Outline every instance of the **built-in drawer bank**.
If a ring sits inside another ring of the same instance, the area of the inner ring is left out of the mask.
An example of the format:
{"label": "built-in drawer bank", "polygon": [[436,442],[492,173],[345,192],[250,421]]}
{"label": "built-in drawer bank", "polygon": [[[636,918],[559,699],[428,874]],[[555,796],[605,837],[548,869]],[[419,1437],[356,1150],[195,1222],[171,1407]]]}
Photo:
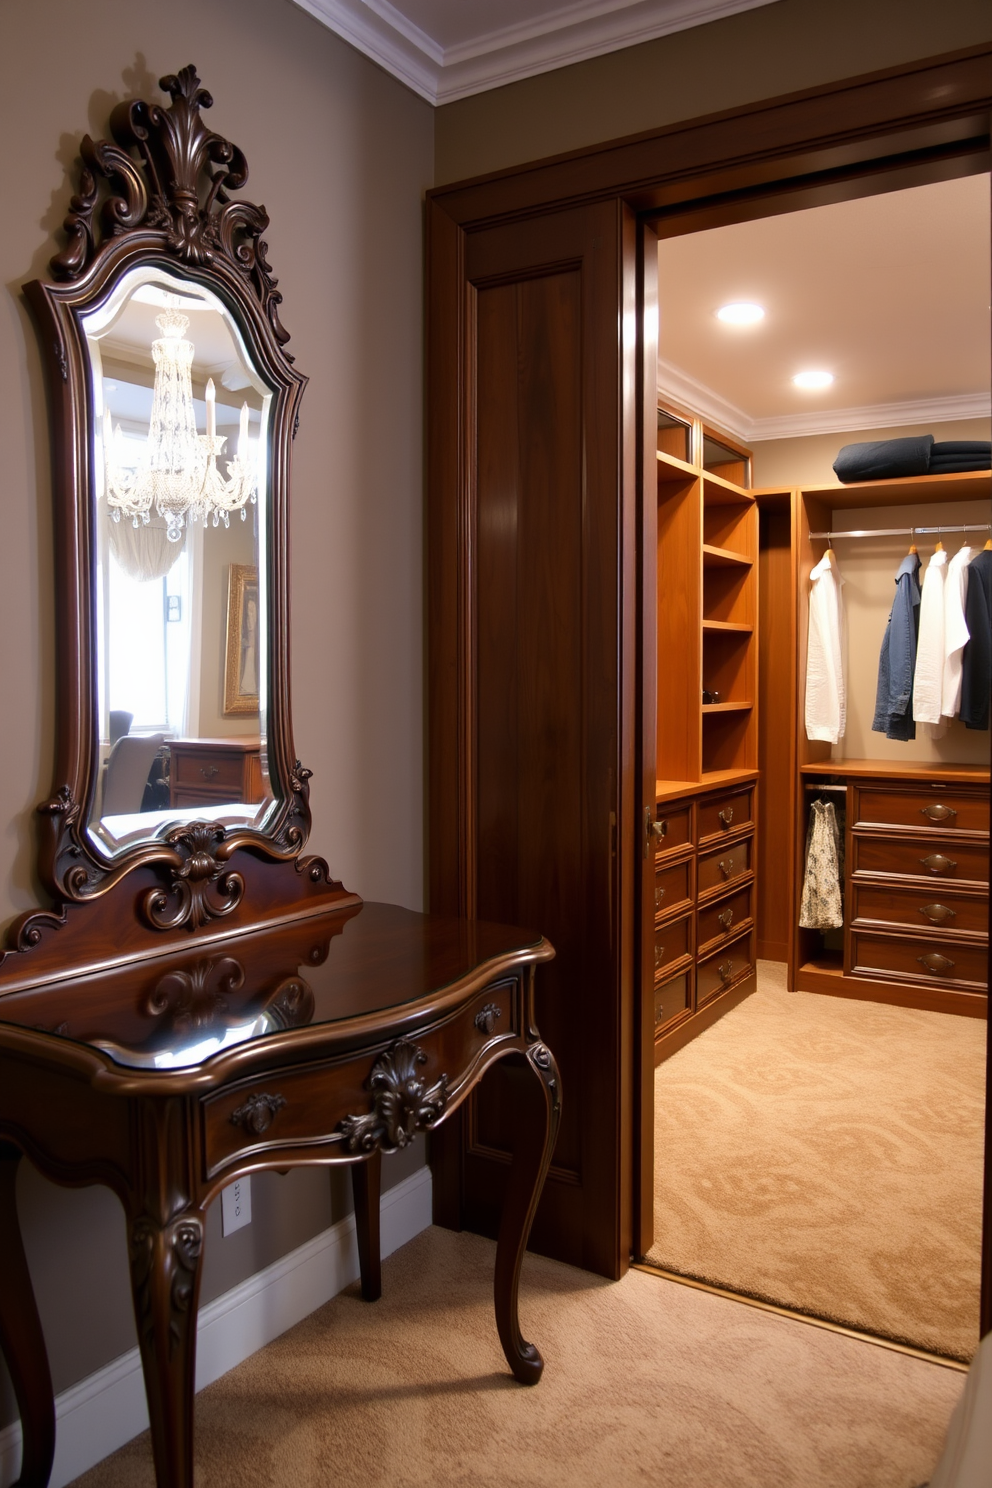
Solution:
{"label": "built-in drawer bank", "polygon": [[923,934],[937,930],[978,937],[984,941],[987,937],[989,918],[988,898],[983,895],[966,895],[942,885],[921,885],[918,889],[857,883],[853,884],[852,927],[858,929],[889,925],[916,930]]}
{"label": "built-in drawer bank", "polygon": [[919,984],[936,984],[974,992],[986,992],[987,986],[988,952],[985,945],[930,937],[900,937],[854,931],[851,936],[851,970],[854,975],[891,978]]}

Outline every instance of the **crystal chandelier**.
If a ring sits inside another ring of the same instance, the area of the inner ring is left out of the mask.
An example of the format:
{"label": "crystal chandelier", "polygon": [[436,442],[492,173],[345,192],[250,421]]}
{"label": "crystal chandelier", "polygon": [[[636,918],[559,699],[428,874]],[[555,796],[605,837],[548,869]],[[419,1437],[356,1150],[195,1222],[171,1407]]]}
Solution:
{"label": "crystal chandelier", "polygon": [[197,521],[228,525],[230,513],[240,511],[244,521],[247,501],[256,502],[256,468],[248,437],[249,412],[247,402],[242,405],[237,451],[227,462],[227,477],[222,476],[216,465],[227,438],[216,434],[214,382],[206,383],[207,433],[197,433],[191,378],[194,346],[185,336],[190,319],[175,308],[168,308],[155,319],[162,336],[151,344],[155,367],[152,410],[148,436],[138,460],[128,457],[127,443],[119,425],[114,430],[109,409],[104,414],[105,497],[115,522],[130,516],[135,527],[148,523],[153,512],[166,520],[169,541],[182,541],[184,525]]}

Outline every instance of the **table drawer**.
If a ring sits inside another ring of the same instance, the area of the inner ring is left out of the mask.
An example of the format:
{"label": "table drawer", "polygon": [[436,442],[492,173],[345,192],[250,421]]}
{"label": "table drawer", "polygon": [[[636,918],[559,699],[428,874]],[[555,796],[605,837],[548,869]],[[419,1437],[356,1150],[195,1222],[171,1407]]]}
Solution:
{"label": "table drawer", "polygon": [[750,871],[752,865],[753,837],[744,837],[699,855],[697,870],[697,897],[715,893],[725,888],[736,879]]}
{"label": "table drawer", "polygon": [[965,882],[989,883],[989,851],[985,844],[962,841],[945,841],[873,838],[854,834],[852,872],[863,875],[892,875],[939,880],[953,880]]}
{"label": "table drawer", "polygon": [[654,991],[654,1027],[656,1034],[674,1018],[687,1011],[691,1006],[691,968],[666,982],[655,986]]}
{"label": "table drawer", "polygon": [[852,969],[855,974],[888,976],[915,983],[935,982],[975,991],[986,991],[988,952],[984,945],[958,942],[936,937],[895,937],[856,932],[852,936]]}
{"label": "table drawer", "polygon": [[656,820],[663,829],[660,835],[655,834],[655,849],[658,856],[684,847],[693,843],[692,802],[668,808],[663,804],[656,806]]}
{"label": "table drawer", "polygon": [[680,919],[672,921],[656,929],[654,949],[654,968],[656,981],[666,968],[689,954],[692,949],[692,915],[689,914]]}
{"label": "table drawer", "polygon": [[856,802],[856,820],[859,825],[901,826],[918,830],[932,828],[947,832],[989,832],[989,803],[987,795],[973,795],[939,787],[935,789],[902,789],[898,791],[858,788]]}
{"label": "table drawer", "polygon": [[697,805],[697,841],[702,845],[753,823],[753,788],[703,798]]}
{"label": "table drawer", "polygon": [[696,974],[696,1008],[736,983],[754,969],[754,934],[753,930],[728,945],[723,946],[706,958],[699,961]]}
{"label": "table drawer", "polygon": [[946,892],[943,887],[924,887],[910,890],[855,883],[852,926],[857,929],[872,923],[906,926],[921,930],[939,930],[987,935],[989,910],[987,898]]}
{"label": "table drawer", "polygon": [[173,750],[170,770],[176,787],[184,789],[236,792],[230,799],[242,799],[240,792],[246,776],[246,757],[242,751],[223,751],[214,749],[194,750]]}
{"label": "table drawer", "polygon": [[700,951],[707,949],[711,943],[716,944],[725,942],[748,924],[752,917],[753,885],[749,883],[724,898],[713,900],[697,911],[696,943]]}
{"label": "table drawer", "polygon": [[[258,1075],[231,1084],[203,1098],[203,1159],[206,1178],[246,1156],[275,1149],[291,1149],[300,1143],[312,1147],[333,1137],[346,1117],[368,1115],[374,1107],[368,1084],[374,1066],[384,1055],[366,1051]],[[442,1025],[411,1036],[409,1042],[427,1056],[425,1061],[416,1065],[416,1075],[428,1093],[446,1076],[449,1089],[465,1074],[492,1039],[518,1032],[518,982],[511,980],[486,988],[455,1016]],[[342,1143],[338,1149],[343,1157],[349,1149]]]}
{"label": "table drawer", "polygon": [[680,862],[667,867],[661,866],[656,869],[654,894],[655,918],[670,916],[691,906],[693,899],[694,859],[690,857]]}

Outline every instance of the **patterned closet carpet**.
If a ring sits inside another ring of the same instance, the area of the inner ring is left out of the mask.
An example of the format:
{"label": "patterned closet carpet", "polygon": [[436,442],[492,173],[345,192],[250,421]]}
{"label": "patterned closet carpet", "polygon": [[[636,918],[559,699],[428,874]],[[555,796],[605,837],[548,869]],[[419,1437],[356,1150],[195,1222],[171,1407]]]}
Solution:
{"label": "patterned closet carpet", "polygon": [[977,1347],[986,1026],[984,1021],[785,990],[783,965],[759,961],[758,991],[656,1070],[655,1243],[646,1259],[664,1269],[966,1362]]}

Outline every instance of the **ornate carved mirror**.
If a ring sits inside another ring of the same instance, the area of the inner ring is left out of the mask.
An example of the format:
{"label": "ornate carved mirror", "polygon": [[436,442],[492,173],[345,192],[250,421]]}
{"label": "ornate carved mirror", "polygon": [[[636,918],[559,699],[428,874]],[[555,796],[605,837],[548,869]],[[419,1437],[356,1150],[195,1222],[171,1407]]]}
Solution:
{"label": "ornate carved mirror", "polygon": [[69,243],[52,261],[53,280],[25,286],[42,335],[51,390],[56,510],[58,634],[58,735],[56,791],[45,805],[40,871],[57,907],[15,926],[14,947],[24,950],[67,922],[67,907],[108,899],[134,925],[130,940],[199,930],[221,920],[243,927],[300,906],[357,901],[331,881],[322,860],[299,858],[310,827],[308,778],[293,750],[288,666],[287,531],[290,455],[305,378],[294,368],[279,315],[280,295],[266,260],[265,209],[235,197],[249,174],[242,151],[206,126],[201,113],[213,105],[192,66],[160,82],[172,105],[125,101],[110,116],[111,140],[82,139],[82,180],[65,222]]}

